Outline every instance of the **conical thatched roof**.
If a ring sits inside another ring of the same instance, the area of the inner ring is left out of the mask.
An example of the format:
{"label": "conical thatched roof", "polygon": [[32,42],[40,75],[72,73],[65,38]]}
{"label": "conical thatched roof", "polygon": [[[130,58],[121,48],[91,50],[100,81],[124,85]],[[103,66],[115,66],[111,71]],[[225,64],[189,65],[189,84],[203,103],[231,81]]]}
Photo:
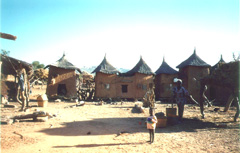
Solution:
{"label": "conical thatched roof", "polygon": [[196,49],[194,49],[194,53],[187,59],[177,66],[177,68],[183,68],[187,66],[192,66],[207,67],[211,67],[211,66],[202,60],[196,53]]}
{"label": "conical thatched roof", "polygon": [[139,73],[151,75],[155,75],[154,71],[153,73],[151,69],[142,58],[141,56],[139,61],[134,68],[127,72],[122,75],[131,75],[129,76],[136,74],[134,73]]}
{"label": "conical thatched roof", "polygon": [[161,65],[155,73],[157,74],[155,75],[162,74],[175,74],[179,72],[175,70],[171,67],[165,62],[165,58],[163,58],[163,61]]}
{"label": "conical thatched roof", "polygon": [[107,61],[106,56],[105,56],[103,60],[100,64],[92,73],[99,72],[105,73],[108,74],[115,74],[120,72]]}
{"label": "conical thatched roof", "polygon": [[219,67],[219,64],[227,63],[223,60],[222,54],[219,61],[219,62],[214,65],[211,69],[213,70]]}
{"label": "conical thatched roof", "polygon": [[45,68],[47,68],[51,66],[65,69],[71,69],[76,70],[81,73],[81,70],[80,69],[76,67],[66,59],[65,54],[63,54],[63,55],[59,60],[52,64],[46,66]]}

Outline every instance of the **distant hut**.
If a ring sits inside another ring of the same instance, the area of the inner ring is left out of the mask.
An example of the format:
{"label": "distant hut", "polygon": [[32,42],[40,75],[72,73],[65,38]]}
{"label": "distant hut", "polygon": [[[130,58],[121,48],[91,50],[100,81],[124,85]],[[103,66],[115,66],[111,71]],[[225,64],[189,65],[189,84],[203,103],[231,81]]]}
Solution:
{"label": "distant hut", "polygon": [[[6,98],[8,96],[10,98],[16,99],[16,96],[17,92],[15,84],[16,82],[16,74],[15,70],[17,67],[15,66],[19,65],[19,62],[22,63],[23,67],[27,70],[25,71],[28,72],[27,69],[30,68],[32,72],[32,66],[31,68],[30,64],[24,62],[7,56],[5,55],[0,54],[0,68],[1,86],[0,84],[1,90],[1,96],[5,97]],[[10,40],[16,40],[17,38],[16,36],[9,34],[0,32],[0,38],[2,38]],[[17,60],[17,65],[16,63]],[[14,63],[16,64],[13,64]]]}
{"label": "distant hut", "polygon": [[156,75],[154,81],[155,87],[155,91],[156,99],[159,100],[167,100],[171,97],[172,93],[171,91],[172,87],[173,79],[178,77],[178,71],[175,70],[166,63],[165,58],[163,58],[163,61],[161,65],[157,70],[155,73]]}
{"label": "distant hut", "polygon": [[[221,104],[225,104],[225,103],[228,99],[229,95],[230,97],[231,92],[228,88],[224,88],[216,86],[210,86],[210,99],[215,99],[215,101]],[[211,74],[215,72],[214,71],[218,69],[221,65],[226,64],[226,63],[223,59],[222,54],[220,58],[220,59],[215,65],[211,67],[211,71],[210,72]]]}
{"label": "distant hut", "polygon": [[0,54],[1,58],[2,65],[1,70],[1,95],[6,97],[7,96],[12,99],[16,100],[17,88],[17,84],[16,86],[17,81],[16,76],[16,71],[19,67],[19,64],[20,62],[25,69],[28,76],[28,82],[31,77],[33,73],[33,69],[32,65],[28,63],[11,57],[4,55]]}
{"label": "distant hut", "polygon": [[77,70],[80,74],[81,72],[81,70],[80,69],[76,67],[66,59],[65,54],[63,54],[63,55],[59,60],[52,64],[46,66],[45,68],[49,68],[49,71],[48,80],[46,93],[49,98],[57,98],[61,97],[70,98],[76,98],[77,96],[77,89],[76,85],[77,79],[75,70],[76,72]]}
{"label": "distant hut", "polygon": [[121,98],[140,99],[142,99],[144,96],[148,88],[150,83],[154,84],[153,83],[154,77],[155,74],[142,58],[142,56],[139,61],[134,68],[133,68],[129,71],[120,75],[117,82],[118,82],[117,91],[117,96]]}
{"label": "distant hut", "polygon": [[210,72],[211,73],[215,70],[219,68],[220,65],[226,63],[223,59],[222,55],[221,55],[220,59],[215,65],[211,67]]}
{"label": "distant hut", "polygon": [[200,91],[200,86],[198,82],[194,81],[194,78],[197,79],[197,80],[210,74],[210,70],[209,69],[211,66],[202,60],[196,53],[196,49],[194,49],[194,53],[187,59],[177,66],[178,69],[179,67],[179,78],[183,80],[183,86],[188,90],[191,95],[193,95],[193,98],[198,101],[200,100],[200,96],[199,89]]}
{"label": "distant hut", "polygon": [[115,98],[116,96],[116,78],[119,71],[108,62],[105,54],[105,56],[101,63],[100,64],[92,73],[96,73],[95,78],[95,98],[107,99],[108,98]]}

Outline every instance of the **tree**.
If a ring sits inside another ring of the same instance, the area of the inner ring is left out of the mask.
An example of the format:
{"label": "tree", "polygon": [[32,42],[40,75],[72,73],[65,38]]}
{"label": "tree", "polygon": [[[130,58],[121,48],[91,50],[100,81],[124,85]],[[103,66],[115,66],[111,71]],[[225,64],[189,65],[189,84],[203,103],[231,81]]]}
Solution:
{"label": "tree", "polygon": [[233,52],[233,57],[234,61],[240,61],[240,53],[237,58]]}
{"label": "tree", "polygon": [[40,68],[44,68],[44,64],[40,64],[40,62],[38,61],[33,61],[32,63],[34,71],[35,70]]}
{"label": "tree", "polygon": [[40,68],[44,68],[44,64],[39,64],[37,67],[37,69]]}
{"label": "tree", "polygon": [[1,49],[2,55],[4,55],[9,56],[10,52],[11,51],[7,51],[3,49]]}

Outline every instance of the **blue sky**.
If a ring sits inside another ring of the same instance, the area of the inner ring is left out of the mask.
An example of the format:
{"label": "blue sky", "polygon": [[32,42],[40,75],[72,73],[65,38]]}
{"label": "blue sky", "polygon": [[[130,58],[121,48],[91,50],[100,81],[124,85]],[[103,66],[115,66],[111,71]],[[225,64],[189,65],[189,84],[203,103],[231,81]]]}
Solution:
{"label": "blue sky", "polygon": [[60,58],[64,51],[69,60],[78,67],[98,65],[106,54],[108,60],[114,67],[130,69],[135,66],[141,55],[154,72],[162,64],[163,55],[167,63],[174,68],[192,54],[195,46],[198,55],[208,64],[213,65],[217,62],[222,54],[225,61],[230,62],[233,58],[232,53],[240,54],[239,9],[239,0],[136,0],[60,0],[56,1],[42,0],[1,0],[1,32],[12,34],[17,36],[16,41],[1,39],[1,49],[10,50],[10,56],[29,62],[38,61],[46,65],[54,62]]}

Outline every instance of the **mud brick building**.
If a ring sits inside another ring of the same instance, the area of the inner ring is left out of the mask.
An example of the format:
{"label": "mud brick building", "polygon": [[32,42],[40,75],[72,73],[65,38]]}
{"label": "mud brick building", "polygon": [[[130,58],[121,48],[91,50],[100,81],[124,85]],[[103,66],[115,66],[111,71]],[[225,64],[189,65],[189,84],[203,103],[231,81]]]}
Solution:
{"label": "mud brick building", "polygon": [[154,80],[155,88],[155,92],[156,100],[171,100],[169,99],[173,96],[172,95],[173,79],[178,77],[178,71],[175,70],[171,67],[168,64],[165,60],[165,58],[163,58],[162,64],[160,66],[156,71],[155,73],[156,75]]}
{"label": "mud brick building", "polygon": [[[196,49],[194,49],[194,53],[187,59],[178,65],[177,68],[179,68],[179,78],[183,80],[183,85],[193,97],[195,100],[200,101],[200,92],[199,94],[200,84],[197,82],[199,81],[195,81],[194,78],[197,80],[199,80],[199,79],[209,75],[210,73],[210,68],[211,66],[202,60],[196,53]],[[209,90],[207,93],[207,97],[209,94]]]}
{"label": "mud brick building", "polygon": [[76,67],[66,59],[65,54],[63,54],[63,55],[59,60],[52,64],[46,66],[45,68],[49,68],[49,71],[48,80],[46,93],[49,98],[56,98],[60,97],[71,98],[75,98],[77,97],[77,93],[76,80],[78,79],[76,75],[76,71],[80,73],[81,73],[81,70],[80,69]]}

